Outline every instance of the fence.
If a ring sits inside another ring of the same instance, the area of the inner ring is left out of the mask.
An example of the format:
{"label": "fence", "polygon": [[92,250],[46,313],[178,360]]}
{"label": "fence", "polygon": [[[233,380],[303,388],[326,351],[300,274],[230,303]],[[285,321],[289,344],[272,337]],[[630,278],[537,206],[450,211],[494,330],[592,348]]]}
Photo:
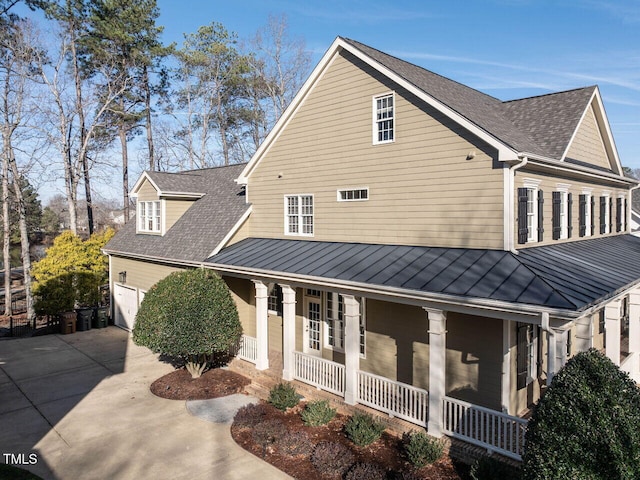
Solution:
{"label": "fence", "polygon": [[315,386],[320,389],[325,390],[343,396],[345,391],[345,369],[344,365],[317,357],[298,352],[294,352],[294,378],[301,381]]}
{"label": "fence", "polygon": [[527,420],[451,398],[445,396],[443,414],[443,431],[448,435],[486,448],[490,451],[499,453],[521,461],[523,451]]}
{"label": "fence", "polygon": [[250,337],[246,335],[242,335],[236,352],[237,357],[250,362],[255,363],[257,359],[257,339],[254,337]]}

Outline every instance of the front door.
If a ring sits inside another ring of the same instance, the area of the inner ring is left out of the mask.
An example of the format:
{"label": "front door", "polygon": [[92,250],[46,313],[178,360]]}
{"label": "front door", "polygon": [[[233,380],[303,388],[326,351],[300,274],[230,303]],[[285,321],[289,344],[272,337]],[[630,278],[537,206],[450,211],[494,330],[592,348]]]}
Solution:
{"label": "front door", "polygon": [[304,353],[320,356],[321,352],[321,322],[322,318],[321,309],[321,303],[319,299],[308,299],[306,301],[306,310],[304,336]]}

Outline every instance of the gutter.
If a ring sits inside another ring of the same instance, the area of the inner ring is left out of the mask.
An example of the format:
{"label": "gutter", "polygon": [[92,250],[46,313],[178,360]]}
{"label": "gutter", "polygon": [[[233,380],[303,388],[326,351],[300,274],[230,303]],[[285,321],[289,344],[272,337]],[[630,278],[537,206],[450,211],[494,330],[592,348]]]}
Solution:
{"label": "gutter", "polygon": [[521,161],[509,168],[509,188],[508,197],[509,205],[507,210],[509,213],[509,218],[506,224],[509,230],[508,233],[509,242],[508,249],[513,255],[518,255],[518,251],[515,247],[515,238],[514,234],[515,226],[514,216],[515,212],[515,197],[514,199],[515,191],[515,171],[527,165],[529,158],[527,155],[520,155]]}

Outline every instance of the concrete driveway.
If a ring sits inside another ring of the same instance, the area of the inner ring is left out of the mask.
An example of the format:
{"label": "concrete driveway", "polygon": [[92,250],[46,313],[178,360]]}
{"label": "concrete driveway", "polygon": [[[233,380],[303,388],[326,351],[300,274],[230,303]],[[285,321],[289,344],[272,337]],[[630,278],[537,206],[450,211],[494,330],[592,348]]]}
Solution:
{"label": "concrete driveway", "polygon": [[191,415],[183,402],[161,399],[150,393],[149,386],[155,379],[171,371],[172,367],[159,361],[148,349],[134,345],[128,333],[116,327],[66,334],[0,341],[0,463],[22,463],[23,467],[47,479],[236,479],[259,478],[263,480],[291,478],[237,446],[231,438],[228,425],[210,422]]}

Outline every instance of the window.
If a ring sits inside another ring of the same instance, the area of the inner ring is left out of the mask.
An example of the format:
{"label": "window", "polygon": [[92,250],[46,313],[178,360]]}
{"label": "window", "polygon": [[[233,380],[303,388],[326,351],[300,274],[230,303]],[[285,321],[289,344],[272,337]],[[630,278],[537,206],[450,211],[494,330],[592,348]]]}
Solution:
{"label": "window", "polygon": [[552,201],[553,199],[552,212],[553,216],[552,220],[553,224],[553,240],[570,238],[572,227],[571,209],[572,205],[572,194],[563,189],[563,190],[553,192]]}
{"label": "window", "polygon": [[314,226],[313,195],[292,195],[290,196],[285,196],[285,233],[289,235],[312,236],[314,232],[313,228]]}
{"label": "window", "polygon": [[604,195],[600,197],[600,233],[605,234],[610,233],[610,207],[611,203],[608,195]]}
{"label": "window", "polygon": [[623,198],[619,196],[616,200],[616,232],[621,232],[623,228]]}
{"label": "window", "polygon": [[538,328],[532,324],[517,323],[517,388],[520,389],[525,387],[536,379],[538,375],[538,358],[539,354],[538,343]]}
{"label": "window", "polygon": [[359,189],[337,190],[337,201],[361,201],[369,199],[369,192],[368,188],[357,188]]}
{"label": "window", "polygon": [[281,316],[282,314],[282,291],[281,287],[277,284],[269,284],[268,291],[268,297],[267,302],[269,314],[270,313]]}
{"label": "window", "polygon": [[518,188],[518,243],[522,244],[532,242],[542,241],[544,229],[543,226],[543,207],[544,199],[542,190],[538,190],[539,181],[526,180],[524,188]]}
{"label": "window", "polygon": [[338,350],[344,350],[344,304],[342,295],[334,292],[327,292],[326,297],[326,341],[327,345]]}
{"label": "window", "polygon": [[138,231],[149,232],[160,232],[161,218],[161,201],[138,201]]}
{"label": "window", "polygon": [[592,210],[593,198],[590,192],[585,192],[579,196],[579,237],[591,236],[593,232]]}
{"label": "window", "polygon": [[374,117],[374,122],[373,143],[376,144],[393,142],[395,138],[394,133],[395,110],[394,109],[394,94],[392,93],[377,97],[374,97],[373,101]]}

